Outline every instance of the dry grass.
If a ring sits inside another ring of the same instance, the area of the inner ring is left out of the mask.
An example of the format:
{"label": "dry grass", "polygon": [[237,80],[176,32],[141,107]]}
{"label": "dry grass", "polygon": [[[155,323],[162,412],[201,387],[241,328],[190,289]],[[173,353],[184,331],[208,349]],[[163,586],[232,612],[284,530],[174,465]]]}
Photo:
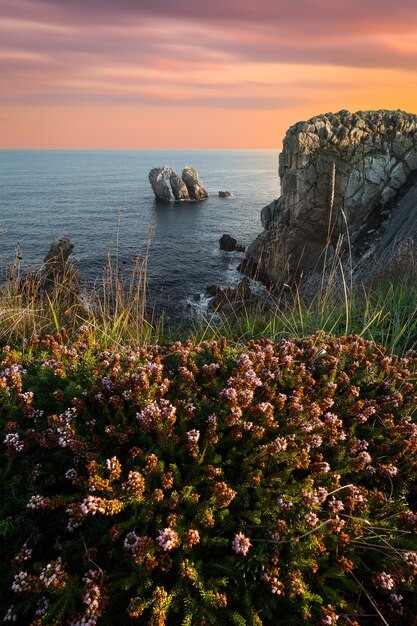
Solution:
{"label": "dry grass", "polygon": [[143,257],[136,257],[132,262],[130,273],[127,277],[120,270],[117,250],[114,258],[109,254],[101,277],[91,288],[82,283],[78,272],[73,265],[67,264],[63,272],[49,276],[45,264],[36,269],[23,267],[21,255],[17,253],[14,261],[6,263],[0,270],[0,342],[5,343],[15,343],[24,342],[34,335],[42,336],[65,328],[69,335],[74,335],[82,325],[88,325],[97,336],[97,340],[104,345],[125,342],[133,344],[140,344],[157,340],[159,336],[158,326],[147,311],[146,290],[146,276],[150,231],[147,240],[147,248]]}
{"label": "dry grass", "polygon": [[264,302],[250,305],[245,302],[230,302],[226,316],[216,311],[195,323],[193,328],[164,328],[163,319],[156,316],[147,303],[146,278],[151,227],[149,231],[143,256],[135,258],[127,275],[120,269],[118,252],[119,242],[117,236],[115,256],[109,254],[101,277],[91,288],[83,284],[75,267],[68,263],[64,272],[48,279],[44,266],[36,270],[23,268],[21,255],[17,253],[15,260],[0,267],[0,343],[23,343],[34,335],[42,336],[64,329],[73,337],[81,326],[87,325],[101,345],[139,345],[184,339],[187,335],[198,341],[227,336],[229,340],[238,342],[267,336],[276,339],[283,337],[301,338],[320,330],[328,334],[337,335],[357,334],[383,345],[391,352],[402,352],[417,346],[417,247],[411,239],[402,243],[388,257],[373,265],[373,273],[355,277],[350,251],[342,252],[342,241],[337,245],[327,265],[327,272],[317,277],[316,284],[306,290],[306,284],[287,285]]}

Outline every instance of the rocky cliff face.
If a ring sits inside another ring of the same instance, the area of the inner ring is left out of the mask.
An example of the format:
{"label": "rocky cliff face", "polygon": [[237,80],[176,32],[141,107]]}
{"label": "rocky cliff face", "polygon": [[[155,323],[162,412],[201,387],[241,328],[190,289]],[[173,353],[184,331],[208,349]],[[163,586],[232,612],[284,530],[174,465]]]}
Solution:
{"label": "rocky cliff face", "polygon": [[[268,284],[279,283],[322,271],[325,262],[330,262],[336,248],[341,251],[348,246],[357,261],[371,249],[376,252],[389,241],[393,243],[400,232],[417,230],[417,186],[413,186],[417,179],[417,116],[400,111],[361,111],[353,114],[344,110],[336,114],[328,113],[294,125],[287,131],[279,161],[279,175],[281,183],[281,197],[263,209],[261,217],[264,230],[250,247],[242,269],[248,274],[259,278]],[[413,216],[410,223],[410,209]]]}

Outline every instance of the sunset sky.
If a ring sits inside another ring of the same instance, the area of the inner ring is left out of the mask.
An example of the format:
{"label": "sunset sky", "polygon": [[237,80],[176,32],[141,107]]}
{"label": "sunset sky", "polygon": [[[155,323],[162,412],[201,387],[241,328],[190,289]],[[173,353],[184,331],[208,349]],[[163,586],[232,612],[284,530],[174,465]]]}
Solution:
{"label": "sunset sky", "polygon": [[225,0],[0,0],[0,148],[279,148],[286,129],[295,122],[326,111],[390,108],[417,112],[417,0]]}

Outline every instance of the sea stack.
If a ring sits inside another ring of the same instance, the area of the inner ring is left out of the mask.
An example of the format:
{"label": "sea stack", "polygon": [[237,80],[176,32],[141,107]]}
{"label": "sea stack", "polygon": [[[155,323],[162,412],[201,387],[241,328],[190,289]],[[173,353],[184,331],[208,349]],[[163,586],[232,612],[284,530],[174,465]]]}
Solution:
{"label": "sea stack", "polygon": [[150,170],[148,178],[157,200],[170,201],[173,195],[176,200],[200,200],[208,197],[207,191],[204,189],[197,170],[190,166],[186,166],[183,171],[182,178],[169,166],[157,167]]}

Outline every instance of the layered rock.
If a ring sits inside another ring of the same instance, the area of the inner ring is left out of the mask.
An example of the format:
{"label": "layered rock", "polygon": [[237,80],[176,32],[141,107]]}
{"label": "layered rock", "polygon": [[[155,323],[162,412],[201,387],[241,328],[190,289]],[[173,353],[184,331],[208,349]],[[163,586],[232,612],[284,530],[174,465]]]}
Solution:
{"label": "layered rock", "polygon": [[[402,209],[405,219],[408,208],[401,209],[401,199],[417,179],[417,116],[400,111],[361,111],[353,114],[344,110],[336,114],[328,113],[294,125],[287,131],[279,161],[279,175],[281,183],[281,197],[262,210],[261,218],[264,231],[249,248],[242,269],[248,274],[259,278],[268,284],[274,284],[322,271],[326,262],[331,262],[336,247],[339,253],[349,245],[354,257],[358,260],[370,244],[376,251],[385,235],[391,242],[398,227],[399,215]],[[417,202],[412,220],[417,231]],[[417,186],[414,192],[413,198],[417,198]]]}
{"label": "layered rock", "polygon": [[153,168],[149,173],[148,178],[157,199],[164,200],[172,200],[171,191],[168,182],[174,172],[171,167],[165,166],[161,168]]}
{"label": "layered rock", "polygon": [[173,171],[170,177],[170,183],[173,194],[176,200],[189,200],[190,198],[189,193],[187,187],[182,179]]}
{"label": "layered rock", "polygon": [[208,194],[203,185],[199,177],[198,171],[194,168],[190,166],[186,166],[183,170],[182,175],[182,179],[187,187],[189,193],[190,199],[201,200],[207,198]]}

